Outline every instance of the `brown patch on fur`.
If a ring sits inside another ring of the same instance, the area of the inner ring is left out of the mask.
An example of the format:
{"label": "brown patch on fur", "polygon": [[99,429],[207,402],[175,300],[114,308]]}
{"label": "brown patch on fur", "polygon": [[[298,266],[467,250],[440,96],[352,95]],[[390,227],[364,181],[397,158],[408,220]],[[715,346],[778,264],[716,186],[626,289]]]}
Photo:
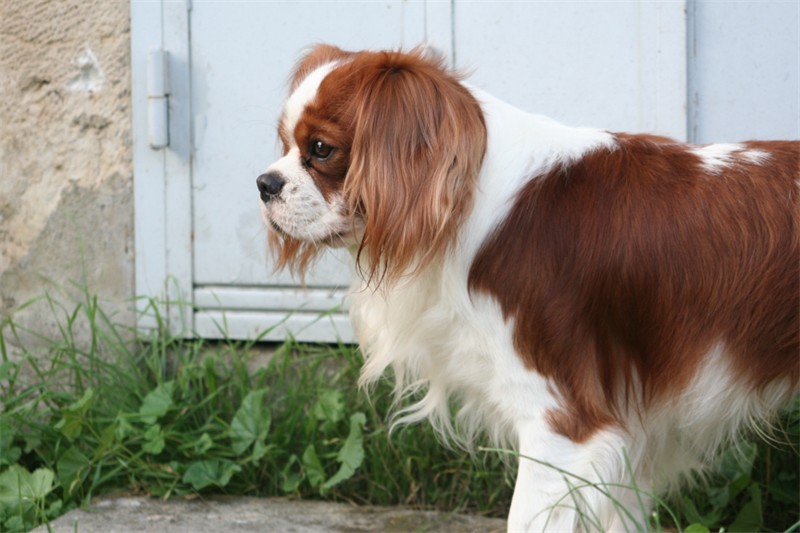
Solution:
{"label": "brown patch on fur", "polygon": [[764,151],[770,155],[757,163],[734,151],[728,164],[709,173],[688,146],[662,137],[619,135],[617,149],[598,149],[569,164],[560,165],[524,185],[507,217],[484,243],[470,270],[469,287],[496,297],[507,319],[514,318],[514,345],[527,367],[553,380],[563,408],[548,415],[555,431],[579,443],[607,424],[621,424],[625,411],[644,408],[679,394],[696,374],[703,357],[715,344],[724,341],[737,377],[757,390],[781,378],[798,384],[800,344],[800,193],[800,142],[743,142],[744,149]]}
{"label": "brown patch on fur", "polygon": [[[311,164],[309,172],[326,198],[342,193],[353,221],[363,223],[363,236],[359,249],[364,278],[376,285],[418,271],[445,252],[453,242],[459,226],[472,207],[473,193],[486,145],[486,130],[480,105],[439,60],[426,56],[421,49],[410,52],[363,52],[347,56],[350,60],[336,67],[321,83],[317,96],[306,107],[293,134],[301,150],[306,150],[312,140],[320,139],[336,148],[335,157],[329,163]],[[279,263],[302,271],[318,249],[311,244],[295,243],[286,238]],[[306,70],[308,60],[304,58],[298,71]],[[332,54],[326,47],[323,56]]]}

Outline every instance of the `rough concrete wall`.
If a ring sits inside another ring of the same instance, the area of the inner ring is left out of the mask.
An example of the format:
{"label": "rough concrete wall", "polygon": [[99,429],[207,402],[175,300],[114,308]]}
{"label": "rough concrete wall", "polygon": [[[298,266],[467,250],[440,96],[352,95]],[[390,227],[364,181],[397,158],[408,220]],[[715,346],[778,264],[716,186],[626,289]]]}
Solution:
{"label": "rough concrete wall", "polygon": [[118,320],[132,325],[133,317],[130,304],[134,289],[132,159],[130,105],[130,7],[128,2],[103,0],[0,0],[0,317],[13,313],[18,324],[45,333],[53,332],[54,320],[42,304],[20,308],[22,304],[47,292],[62,299],[67,304],[80,293],[74,283],[96,293]]}

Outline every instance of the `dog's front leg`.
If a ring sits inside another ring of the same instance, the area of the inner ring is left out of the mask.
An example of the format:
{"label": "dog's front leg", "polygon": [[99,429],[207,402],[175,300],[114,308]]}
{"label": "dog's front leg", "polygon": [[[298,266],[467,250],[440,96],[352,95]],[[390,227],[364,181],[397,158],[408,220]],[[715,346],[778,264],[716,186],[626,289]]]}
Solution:
{"label": "dog's front leg", "polygon": [[625,453],[626,441],[620,432],[603,430],[584,442],[575,442],[553,432],[543,420],[529,420],[518,427],[520,457],[516,482],[508,519],[508,532],[515,532],[634,531],[640,527],[648,511],[647,504],[639,505],[640,495],[632,487],[629,473],[636,470]]}
{"label": "dog's front leg", "polygon": [[[541,422],[528,421],[519,428],[519,462],[516,481],[508,521],[508,533],[555,531],[573,532],[576,527],[576,515],[573,503],[569,496],[569,483],[559,470],[565,467],[569,468],[573,461],[568,456],[574,454],[574,445],[566,439],[554,434]],[[552,464],[553,460],[560,465]]]}

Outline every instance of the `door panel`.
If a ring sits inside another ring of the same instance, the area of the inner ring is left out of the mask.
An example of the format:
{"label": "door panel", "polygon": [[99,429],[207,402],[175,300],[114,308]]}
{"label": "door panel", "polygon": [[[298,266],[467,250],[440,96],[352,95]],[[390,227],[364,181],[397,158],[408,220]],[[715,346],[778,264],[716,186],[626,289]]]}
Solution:
{"label": "door panel", "polygon": [[474,73],[469,81],[522,109],[547,116],[573,126],[589,126],[619,131],[650,132],[685,139],[686,134],[685,53],[685,5],[681,2],[603,2],[541,1],[537,2],[457,2],[454,22],[457,65]]}
{"label": "door panel", "polygon": [[[547,115],[568,124],[658,133],[699,142],[799,136],[798,81],[800,4],[778,0],[728,3],[702,0],[651,2],[536,1],[532,2],[402,0],[371,2],[134,1],[132,5],[132,59],[136,225],[137,294],[169,300],[160,311],[176,334],[216,337],[281,339],[290,334],[300,340],[319,341],[354,340],[340,301],[351,278],[351,260],[342,253],[328,253],[307,278],[305,289],[286,272],[273,274],[254,179],[278,156],[276,124],[287,89],[288,76],[297,58],[313,43],[326,42],[350,49],[411,47],[424,42],[432,43],[469,76],[467,81],[527,111]],[[155,47],[169,56],[169,146],[162,150],[148,145],[146,56]],[[158,319],[143,312],[140,327],[159,327]]]}
{"label": "door panel", "polygon": [[800,2],[775,1],[741,2],[714,2],[705,0],[692,2],[690,37],[689,91],[692,100],[689,120],[691,141],[700,143],[734,142],[752,139],[800,139]]}

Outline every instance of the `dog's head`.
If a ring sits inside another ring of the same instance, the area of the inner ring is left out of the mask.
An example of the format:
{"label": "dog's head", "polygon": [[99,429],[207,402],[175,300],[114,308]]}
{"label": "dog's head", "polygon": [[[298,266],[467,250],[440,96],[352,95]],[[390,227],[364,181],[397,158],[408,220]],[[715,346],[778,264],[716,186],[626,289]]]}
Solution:
{"label": "dog's head", "polygon": [[278,129],[284,155],[257,178],[264,218],[273,231],[273,244],[279,248],[278,267],[287,266],[302,273],[324,246],[345,246],[357,253],[360,271],[369,281],[391,280],[419,270],[446,251],[455,238],[457,228],[471,208],[476,181],[486,145],[486,131],[481,108],[470,92],[442,65],[442,61],[420,49],[409,52],[346,52],[330,46],[319,46],[311,50],[297,65]]}

